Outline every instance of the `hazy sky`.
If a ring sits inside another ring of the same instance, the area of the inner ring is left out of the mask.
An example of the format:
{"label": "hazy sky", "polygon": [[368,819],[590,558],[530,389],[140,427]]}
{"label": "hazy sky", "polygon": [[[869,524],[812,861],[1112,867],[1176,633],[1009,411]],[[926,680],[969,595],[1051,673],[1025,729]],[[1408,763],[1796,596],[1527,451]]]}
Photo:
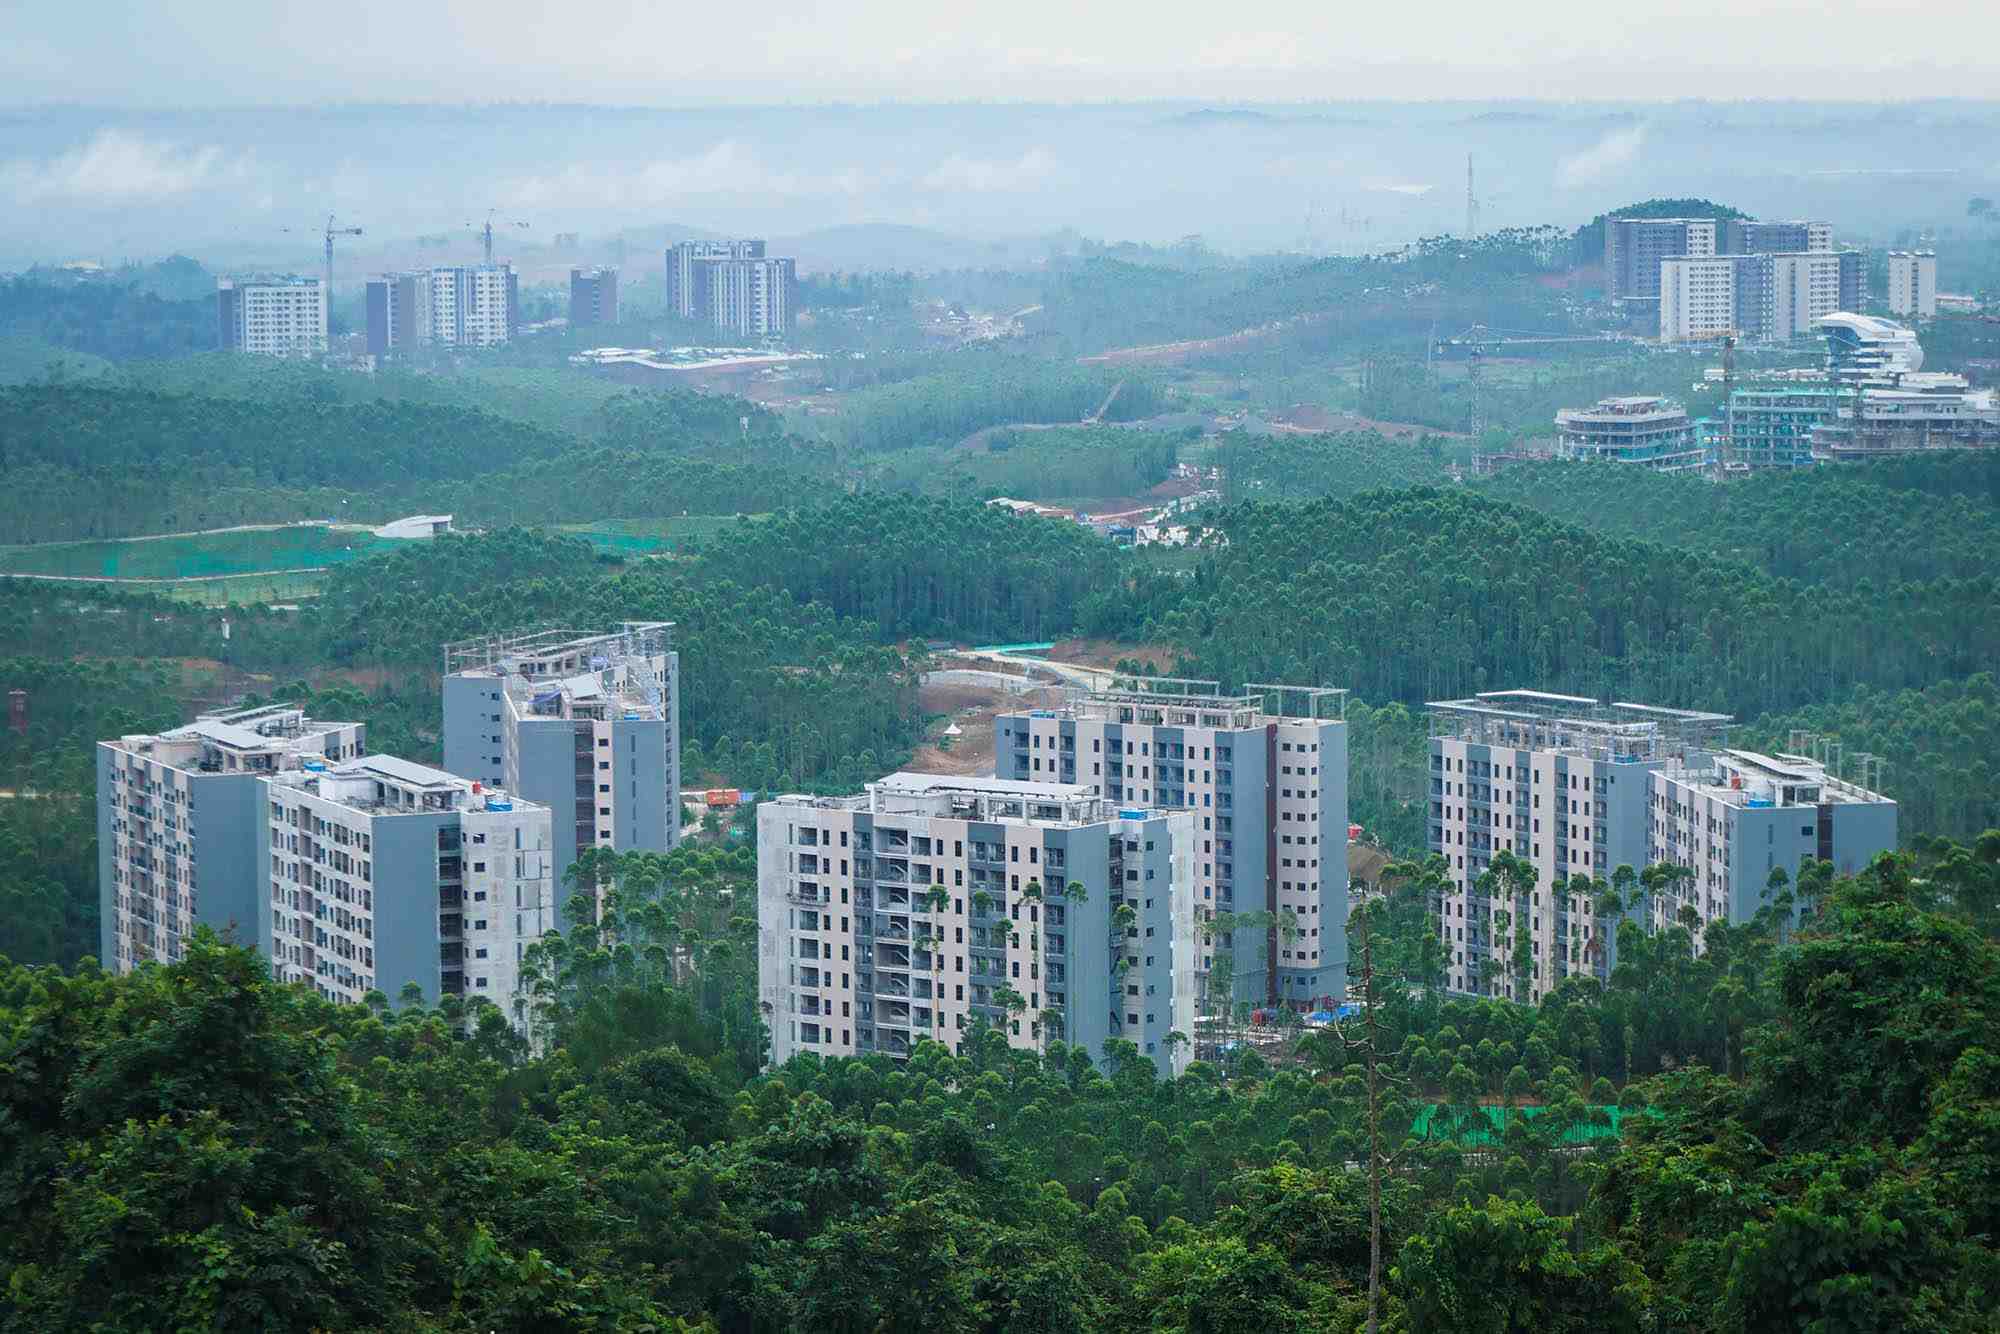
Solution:
{"label": "hazy sky", "polygon": [[1207,0],[777,0],[741,5],[682,0],[0,0],[0,104],[78,102],[145,107],[350,101],[570,101],[665,105],[847,99],[1197,98],[1201,99],[1798,97],[1867,100],[1992,96],[2000,83],[2000,23],[1991,0],[1671,0],[1662,5],[1608,5],[1599,0],[1435,0],[1427,5],[1281,0],[1230,6]]}

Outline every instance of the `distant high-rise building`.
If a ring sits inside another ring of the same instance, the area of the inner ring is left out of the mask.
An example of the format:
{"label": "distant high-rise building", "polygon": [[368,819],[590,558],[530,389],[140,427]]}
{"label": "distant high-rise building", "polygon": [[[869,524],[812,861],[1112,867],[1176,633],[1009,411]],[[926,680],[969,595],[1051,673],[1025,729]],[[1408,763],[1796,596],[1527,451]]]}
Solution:
{"label": "distant high-rise building", "polygon": [[1612,217],[1605,221],[1607,295],[1616,306],[1640,308],[1641,317],[1661,296],[1661,261],[1668,258],[1713,256],[1718,253],[1718,226],[1714,218],[1651,219]]}
{"label": "distant high-rise building", "polygon": [[[1819,318],[1860,304],[1863,277],[1862,254],[1857,251],[1816,250],[1667,258],[1660,260],[1659,337],[1665,342],[1711,339],[1730,334],[1747,341],[1786,341],[1811,334]],[[1781,224],[1789,228],[1804,228],[1808,224]]]}
{"label": "distant high-rise building", "polygon": [[431,341],[456,346],[488,346],[510,341],[520,331],[518,275],[510,263],[442,267],[431,270]]}
{"label": "distant high-rise building", "polygon": [[325,291],[320,278],[286,277],[217,280],[218,342],[221,350],[282,357],[304,357],[324,354],[328,348],[328,317]]}
{"label": "distant high-rise building", "polygon": [[1760,254],[1825,252],[1833,248],[1831,223],[1808,221],[1762,221],[1747,219],[1729,219],[1722,222],[1718,248],[1720,254]]}
{"label": "distant high-rise building", "polygon": [[430,312],[433,280],[429,271],[384,274],[367,281],[365,293],[367,351],[378,358],[431,340],[433,332]]}
{"label": "distant high-rise building", "polygon": [[599,325],[613,325],[619,322],[618,268],[613,267],[571,268],[570,274],[569,323],[572,328]]}
{"label": "distant high-rise building", "polygon": [[796,264],[792,258],[767,257],[762,239],[718,242],[683,242],[667,252],[668,306],[678,316],[711,325],[719,331],[745,337],[776,337],[791,333],[796,323]]}
{"label": "distant high-rise building", "polygon": [[759,238],[727,241],[686,241],[678,243],[666,251],[665,264],[668,310],[682,319],[709,319],[698,274],[702,261],[723,259],[746,260],[764,258],[765,242]]}
{"label": "distant high-rise building", "polygon": [[1937,306],[1936,255],[1930,251],[1890,251],[1888,257],[1888,305],[1892,314],[1908,317],[1929,319],[1935,317]]}

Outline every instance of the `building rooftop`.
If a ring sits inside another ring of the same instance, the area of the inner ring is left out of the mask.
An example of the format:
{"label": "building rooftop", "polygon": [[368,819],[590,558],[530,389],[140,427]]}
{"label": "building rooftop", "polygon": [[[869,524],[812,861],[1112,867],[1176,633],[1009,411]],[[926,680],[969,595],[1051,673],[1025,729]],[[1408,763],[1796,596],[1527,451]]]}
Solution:
{"label": "building rooftop", "polygon": [[1141,804],[1109,801],[1094,786],[919,773],[895,772],[869,785],[862,795],[839,797],[787,794],[773,798],[777,804],[865,812],[879,816],[901,815],[980,822],[1070,826],[1152,818],[1172,813]]}
{"label": "building rooftop", "polygon": [[386,754],[372,754],[342,763],[289,770],[273,780],[346,807],[373,815],[430,814],[471,810],[510,811],[539,811],[546,807],[439,769]]}
{"label": "building rooftop", "polygon": [[120,750],[147,757],[177,768],[211,772],[270,772],[296,766],[302,758],[324,757],[327,736],[358,727],[358,723],[311,720],[298,706],[270,705],[247,709],[200,714],[194,722],[157,734],[130,734],[104,743]]}
{"label": "building rooftop", "polygon": [[1823,804],[1894,804],[1888,797],[1841,778],[1813,757],[1786,753],[1773,756],[1742,749],[1721,749],[1703,761],[1667,771],[1667,776],[1702,796],[1742,809],[1813,807]]}
{"label": "building rooftop", "polygon": [[1347,689],[1246,682],[1236,694],[1225,694],[1215,680],[1113,674],[1103,688],[1079,693],[1059,708],[1025,710],[1029,716],[1091,719],[1132,724],[1194,727],[1219,730],[1241,729],[1278,721],[1343,721]]}
{"label": "building rooftop", "polygon": [[1518,689],[1487,692],[1468,698],[1427,703],[1431,735],[1514,749],[1548,750],[1620,762],[1639,762],[1706,753],[1723,745],[1731,715],[1622,702],[1602,703],[1589,698]]}
{"label": "building rooftop", "polygon": [[554,629],[519,635],[489,637],[446,645],[445,672],[501,679],[508,706],[522,717],[660,720],[665,717],[668,704],[663,676],[664,658],[672,649],[673,622],[625,622],[614,632],[580,636],[570,630]]}

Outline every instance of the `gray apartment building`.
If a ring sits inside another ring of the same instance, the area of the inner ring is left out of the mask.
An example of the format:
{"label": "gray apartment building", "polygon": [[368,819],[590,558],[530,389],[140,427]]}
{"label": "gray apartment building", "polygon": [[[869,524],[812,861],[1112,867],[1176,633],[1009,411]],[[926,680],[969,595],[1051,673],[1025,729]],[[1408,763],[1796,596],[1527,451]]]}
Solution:
{"label": "gray apartment building", "polygon": [[591,268],[576,267],[570,270],[569,323],[571,328],[615,324],[619,322],[618,268],[600,266]]}
{"label": "gray apartment building", "polygon": [[1203,986],[1219,952],[1229,953],[1234,1001],[1299,1007],[1338,1001],[1346,992],[1347,851],[1348,813],[1345,690],[1252,684],[1225,696],[1215,681],[1122,676],[1065,707],[1004,714],[995,720],[997,777],[1086,785],[1114,802],[1186,810],[1194,819],[1193,902],[1198,915],[1266,913],[1295,924],[1296,933],[1274,926],[1221,933],[1195,962]]}
{"label": "gray apartment building", "polygon": [[1897,847],[1898,817],[1896,802],[1842,777],[1811,756],[1724,749],[1651,774],[1647,810],[1648,862],[1670,864],[1692,870],[1693,876],[1647,905],[1656,927],[1673,922],[1683,906],[1693,907],[1704,921],[1748,922],[1765,904],[1773,870],[1781,869],[1794,881],[1804,857],[1830,862],[1841,875],[1861,871],[1880,853]]}
{"label": "gray apartment building", "polygon": [[778,337],[791,333],[796,326],[797,302],[796,261],[789,257],[767,257],[762,239],[722,241],[686,241],[672,247],[665,253],[668,309],[681,318],[705,323],[724,333],[748,337]]}
{"label": "gray apartment building", "polygon": [[265,918],[256,843],[262,820],[261,780],[309,764],[337,763],[360,755],[366,733],[363,724],[311,720],[298,707],[274,706],[201,715],[193,724],[156,735],[131,735],[99,742],[96,748],[101,967],[122,974],[147,961],[171,963],[182,959],[187,936],[200,924],[247,945]]}
{"label": "gray apartment building", "polygon": [[528,1018],[518,983],[524,948],[554,926],[558,880],[552,863],[550,809],[443,771],[381,754],[341,762],[307,763],[260,780],[261,813],[253,844],[260,875],[259,943],[278,981],[305,983],[330,1000],[354,1004],[376,989],[396,1001],[406,984],[417,983],[429,1003],[451,994],[490,1000],[525,1030]]}
{"label": "gray apartment building", "polygon": [[668,851],[679,841],[678,659],[669,622],[626,622],[608,633],[580,636],[568,629],[486,638],[446,646],[444,657],[444,761],[447,771],[503,788],[555,811],[553,842],[557,884],[583,848]]}
{"label": "gray apartment building", "polygon": [[[1620,864],[1639,870],[1649,864],[1650,777],[1661,768],[1699,767],[1722,745],[1730,719],[1725,715],[1522,690],[1504,690],[1430,704],[1430,802],[1426,846],[1444,857],[1451,886],[1438,903],[1448,991],[1536,1002],[1568,974],[1607,976],[1615,961],[1615,922],[1599,916],[1587,893],[1553,893],[1556,878],[1608,878]],[[1516,914],[1520,907],[1481,890],[1479,880],[1502,849],[1533,864],[1536,879],[1526,910],[1532,957],[1526,994],[1502,961],[1513,934],[1499,931],[1495,914]]]}
{"label": "gray apartment building", "polygon": [[850,797],[781,796],[758,806],[759,996],[777,1065],[804,1051],[830,1056],[884,1053],[901,1060],[924,1038],[961,1050],[966,1032],[981,1020],[1030,1051],[1059,1039],[1100,1056],[1107,1038],[1130,1040],[1168,1075],[1185,1066],[1195,1030],[1195,812],[1106,799],[1091,785],[897,773]]}
{"label": "gray apartment building", "polygon": [[1605,220],[1605,253],[1607,293],[1612,303],[1634,317],[1651,322],[1656,319],[1661,290],[1661,261],[1668,258],[1718,255],[1718,227],[1714,218],[1649,219],[1612,217]]}

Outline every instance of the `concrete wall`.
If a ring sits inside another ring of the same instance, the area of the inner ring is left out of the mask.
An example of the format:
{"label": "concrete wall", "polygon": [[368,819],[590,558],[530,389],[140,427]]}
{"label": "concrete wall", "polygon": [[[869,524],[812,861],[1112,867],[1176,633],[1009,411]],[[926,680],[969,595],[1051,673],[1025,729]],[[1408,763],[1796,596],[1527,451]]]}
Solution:
{"label": "concrete wall", "polygon": [[264,781],[252,773],[198,775],[189,783],[189,812],[195,831],[196,859],[195,922],[209,926],[234,943],[248,946],[262,944],[269,930],[267,858],[258,858],[260,839],[268,839],[269,820]]}
{"label": "concrete wall", "polygon": [[617,720],[612,723],[612,800],[616,847],[622,849],[666,850],[673,847],[678,831],[679,790],[673,783],[668,753],[671,735],[670,725],[660,720]]}
{"label": "concrete wall", "polygon": [[405,983],[414,980],[421,985],[428,1005],[439,1000],[441,976],[439,931],[438,836],[445,828],[457,829],[459,817],[454,813],[400,815],[374,820],[372,831],[375,973],[377,989],[396,1002]]}
{"label": "concrete wall", "polygon": [[498,785],[502,784],[504,745],[502,689],[500,678],[454,675],[443,680],[443,769],[459,776]]}
{"label": "concrete wall", "polygon": [[100,924],[99,934],[98,959],[101,968],[111,970],[115,956],[114,927],[116,911],[116,886],[114,881],[113,824],[115,814],[111,805],[113,790],[111,775],[113,751],[101,742],[95,749],[97,782],[96,819],[98,858]]}

